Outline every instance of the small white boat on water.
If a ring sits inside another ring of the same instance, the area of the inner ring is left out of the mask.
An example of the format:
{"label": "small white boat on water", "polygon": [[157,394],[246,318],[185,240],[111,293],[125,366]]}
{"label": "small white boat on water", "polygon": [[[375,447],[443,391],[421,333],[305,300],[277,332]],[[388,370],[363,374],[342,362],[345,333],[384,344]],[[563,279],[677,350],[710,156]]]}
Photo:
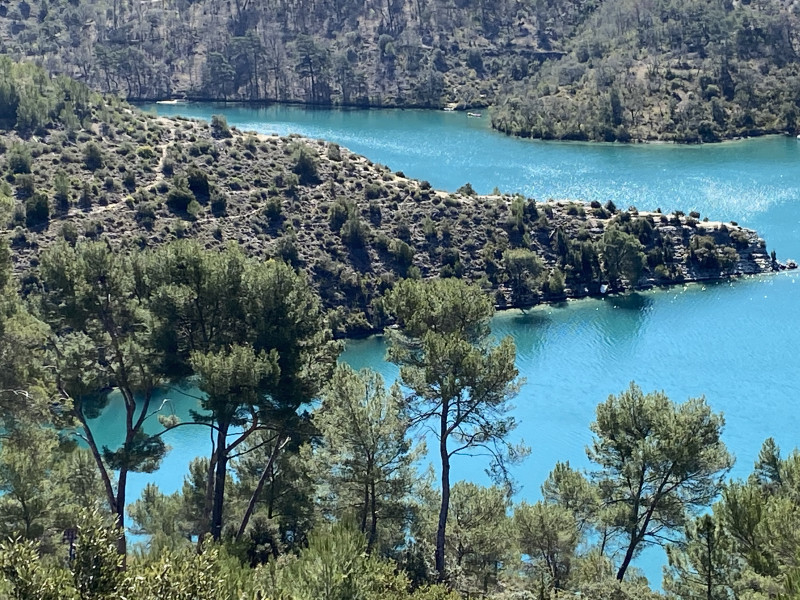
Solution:
{"label": "small white boat on water", "polygon": [[479,113],[471,112],[467,112],[467,116],[470,117],[477,118],[481,118],[483,114]]}
{"label": "small white boat on water", "polygon": [[157,99],[156,104],[160,104],[171,105],[182,104],[186,102],[186,100],[180,99],[168,99],[166,100],[158,100]]}

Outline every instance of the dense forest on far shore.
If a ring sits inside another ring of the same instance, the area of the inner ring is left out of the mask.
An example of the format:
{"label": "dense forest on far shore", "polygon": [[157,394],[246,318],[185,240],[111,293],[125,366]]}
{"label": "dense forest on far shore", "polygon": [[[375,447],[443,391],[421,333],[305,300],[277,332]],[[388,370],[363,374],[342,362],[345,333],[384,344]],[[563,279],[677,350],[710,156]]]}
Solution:
{"label": "dense forest on far shore", "polygon": [[0,51],[16,59],[34,60],[52,72],[73,76],[95,89],[138,100],[177,97],[223,100],[298,102],[325,105],[492,108],[492,126],[507,133],[547,139],[711,141],[769,133],[796,132],[798,97],[798,7],[779,0],[617,0],[601,2],[590,0],[371,0],[366,2],[306,0],[195,0],[3,0],[0,4]]}
{"label": "dense forest on far shore", "polygon": [[[797,599],[800,595],[799,453],[785,454],[768,438],[747,481],[728,480],[734,459],[723,442],[724,418],[702,398],[674,399],[634,384],[597,402],[586,470],[558,462],[542,485],[540,502],[514,501],[514,474],[532,452],[517,436],[512,404],[521,393],[514,340],[490,333],[495,308],[610,290],[777,270],[783,267],[754,231],[677,212],[670,215],[599,204],[540,202],[517,195],[477,196],[468,183],[456,194],[442,193],[328,142],[241,133],[217,116],[210,123],[156,118],[64,76],[52,77],[41,68],[0,56],[0,210],[3,222],[0,259],[0,597],[21,600],[457,600],[464,598],[520,600],[578,596],[595,600]],[[152,484],[132,498],[129,476],[159,470],[174,430],[187,426],[208,431],[208,453],[185,457],[188,472],[179,491],[167,495]],[[399,367],[399,382],[389,385],[378,374],[338,364],[342,332],[384,328],[389,360]],[[661,595],[636,568],[633,560],[648,546],[664,546],[668,557]],[[182,421],[159,392],[178,381],[197,387],[197,407]],[[483,456],[490,485],[454,480],[451,463]],[[98,426],[97,416],[111,408],[123,418]]]}

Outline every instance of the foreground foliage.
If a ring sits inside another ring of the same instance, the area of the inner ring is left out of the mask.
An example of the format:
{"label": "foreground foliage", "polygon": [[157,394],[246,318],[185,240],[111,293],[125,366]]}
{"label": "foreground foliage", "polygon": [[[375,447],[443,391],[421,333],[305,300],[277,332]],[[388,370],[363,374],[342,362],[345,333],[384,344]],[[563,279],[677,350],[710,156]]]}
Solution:
{"label": "foreground foliage", "polygon": [[436,538],[435,567],[442,579],[446,577],[445,546],[450,497],[450,470],[452,457],[462,453],[487,454],[492,458],[491,470],[500,479],[508,481],[507,464],[524,456],[524,449],[512,446],[507,440],[517,423],[507,414],[510,409],[507,401],[518,392],[513,341],[509,336],[493,347],[489,341],[489,321],[494,309],[481,291],[458,280],[435,280],[426,282],[405,281],[399,284],[386,299],[388,310],[398,321],[400,332],[390,332],[389,358],[401,366],[400,379],[412,392],[409,405],[412,422],[430,427],[438,444],[438,454],[441,472],[441,502]]}

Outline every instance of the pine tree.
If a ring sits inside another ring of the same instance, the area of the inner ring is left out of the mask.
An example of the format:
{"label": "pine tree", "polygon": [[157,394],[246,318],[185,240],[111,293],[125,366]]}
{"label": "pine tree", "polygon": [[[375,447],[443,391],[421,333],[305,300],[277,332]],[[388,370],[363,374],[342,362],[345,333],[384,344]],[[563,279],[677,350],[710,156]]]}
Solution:
{"label": "pine tree", "polygon": [[689,524],[686,529],[685,540],[679,545],[671,545],[667,547],[667,553],[669,568],[665,570],[664,589],[684,600],[728,600],[734,596],[732,585],[738,571],[737,559],[732,552],[733,548],[732,541],[715,515],[707,514],[699,517]]}
{"label": "pine tree", "polygon": [[[145,302],[135,289],[130,260],[112,250],[106,242],[88,242],[72,247],[63,242],[53,246],[43,253],[39,272],[42,282],[41,304],[44,317],[53,330],[52,347],[55,357],[59,391],[72,402],[72,413],[80,425],[79,434],[90,448],[103,482],[110,510],[116,515],[117,525],[121,531],[125,524],[127,479],[130,472],[151,472],[157,468],[167,448],[159,437],[144,432],[145,423],[153,414],[151,404],[155,388],[160,380],[158,350],[152,337],[152,317]],[[90,421],[109,403],[109,387],[118,388],[125,411],[124,431],[118,432],[119,447],[112,449],[98,444]],[[125,536],[120,532],[119,552],[125,555]]]}
{"label": "pine tree", "polygon": [[596,419],[591,428],[596,437],[587,451],[589,458],[600,467],[594,476],[599,486],[602,501],[606,508],[603,518],[620,539],[623,558],[617,573],[617,579],[622,580],[633,558],[645,545],[664,543],[670,533],[684,526],[692,513],[708,506],[721,489],[724,477],[732,466],[733,460],[720,438],[724,421],[722,415],[714,414],[702,398],[690,399],[682,404],[675,404],[662,392],[645,393],[632,382],[630,387],[618,396],[610,395],[607,401],[597,407]]}
{"label": "pine tree", "polygon": [[409,497],[416,477],[414,463],[424,448],[413,447],[408,437],[410,423],[403,396],[397,383],[387,390],[380,374],[366,370],[357,373],[346,365],[339,365],[323,396],[322,405],[312,418],[322,437],[322,442],[314,451],[311,462],[319,487],[324,510],[340,519],[349,514],[355,516],[359,529],[366,536],[368,551],[380,544],[381,550],[392,549],[404,541],[409,514]]}
{"label": "pine tree", "polygon": [[492,457],[491,473],[500,479],[508,481],[507,464],[524,454],[524,449],[510,444],[507,438],[517,425],[509,413],[509,401],[518,391],[514,343],[508,336],[495,345],[490,342],[488,323],[494,307],[479,288],[457,279],[424,281],[406,280],[397,285],[386,298],[386,306],[398,322],[399,330],[389,330],[389,358],[401,366],[401,382],[413,392],[409,399],[409,413],[414,424],[429,426],[438,442],[438,455],[441,467],[441,501],[436,538],[435,567],[441,579],[446,578],[446,531],[450,500],[450,469],[453,456],[467,452],[481,452]]}

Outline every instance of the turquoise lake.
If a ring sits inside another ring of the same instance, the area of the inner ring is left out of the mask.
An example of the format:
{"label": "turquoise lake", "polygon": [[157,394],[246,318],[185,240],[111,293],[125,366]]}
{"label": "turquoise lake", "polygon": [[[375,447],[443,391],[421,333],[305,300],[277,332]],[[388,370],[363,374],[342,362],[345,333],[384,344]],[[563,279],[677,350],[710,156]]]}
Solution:
{"label": "turquoise lake", "polygon": [[[725,413],[724,440],[737,459],[731,477],[747,477],[764,439],[772,435],[786,454],[800,441],[800,411],[795,405],[800,387],[800,323],[798,271],[713,285],[696,285],[597,300],[584,300],[497,315],[492,324],[496,336],[512,335],[517,345],[517,364],[525,383],[515,402],[519,427],[516,434],[532,448],[531,456],[513,472],[520,486],[519,499],[537,500],[540,486],[556,462],[568,460],[573,466],[589,467],[585,452],[596,405],[634,380],[646,391],[662,389],[676,402],[703,394],[714,409]],[[713,220],[733,221],[758,230],[781,260],[800,257],[800,141],[790,137],[773,137],[702,146],[589,144],[532,141],[510,138],[489,129],[488,118],[470,120],[462,113],[391,110],[326,111],[280,106],[263,108],[189,104],[145,106],[163,116],[178,115],[207,119],[215,113],[225,114],[230,125],[266,133],[297,133],[336,142],[411,177],[429,180],[434,187],[452,191],[469,181],[478,192],[517,191],[542,200],[550,198],[614,201],[617,206],[650,209],[697,211]],[[172,449],[158,473],[132,475],[128,502],[135,500],[147,481],[156,482],[165,493],[180,489],[190,458],[208,454],[210,446],[206,429],[185,427],[165,436]],[[371,367],[393,380],[398,370],[383,360],[384,346],[379,337],[349,342],[342,359],[357,367]],[[481,465],[465,457],[454,462],[454,476],[487,483]],[[656,587],[660,582],[661,551],[647,552],[638,562]],[[181,415],[197,402],[176,389],[163,391]],[[98,423],[111,438],[122,415],[111,406]]]}

